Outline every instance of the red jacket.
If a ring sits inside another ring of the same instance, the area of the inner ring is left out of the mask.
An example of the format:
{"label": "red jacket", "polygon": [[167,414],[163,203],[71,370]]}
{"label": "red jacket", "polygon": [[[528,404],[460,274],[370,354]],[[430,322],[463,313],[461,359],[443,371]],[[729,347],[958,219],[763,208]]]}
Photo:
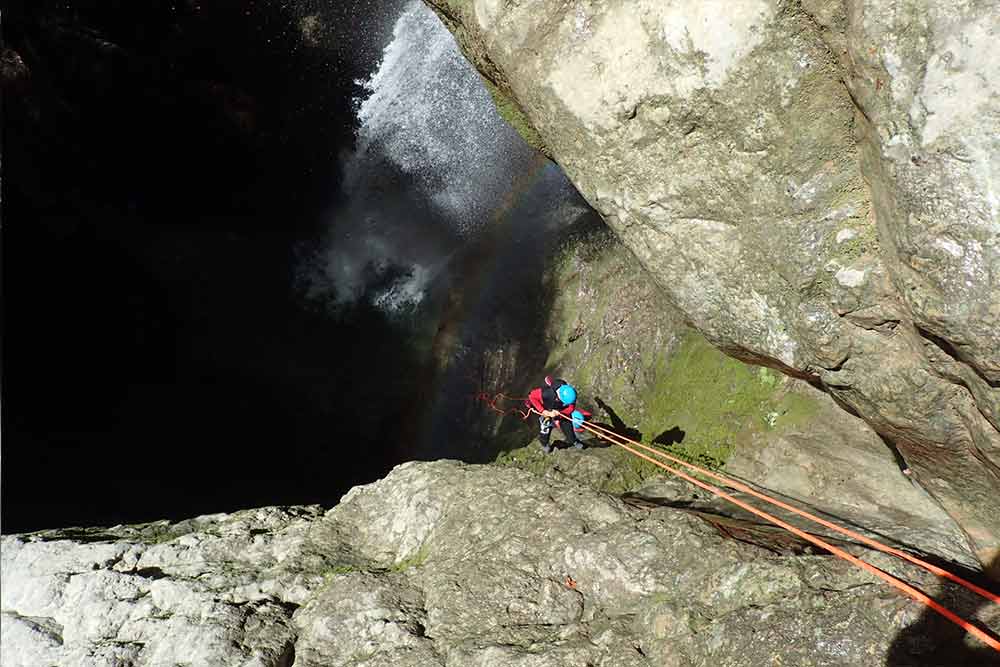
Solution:
{"label": "red jacket", "polygon": [[538,412],[542,412],[546,410],[557,410],[568,418],[575,408],[575,403],[565,406],[556,398],[555,390],[547,386],[533,389],[529,394],[528,401],[531,406]]}
{"label": "red jacket", "polygon": [[[591,413],[576,406],[576,404],[565,405],[557,398],[556,389],[563,383],[560,381],[550,382],[549,378],[546,378],[546,386],[533,389],[529,394],[528,401],[525,403],[540,413],[546,410],[557,410],[568,419],[574,410],[578,410],[586,417],[590,417]],[[584,429],[575,426],[574,430],[579,432]],[[555,418],[558,424],[560,418]]]}

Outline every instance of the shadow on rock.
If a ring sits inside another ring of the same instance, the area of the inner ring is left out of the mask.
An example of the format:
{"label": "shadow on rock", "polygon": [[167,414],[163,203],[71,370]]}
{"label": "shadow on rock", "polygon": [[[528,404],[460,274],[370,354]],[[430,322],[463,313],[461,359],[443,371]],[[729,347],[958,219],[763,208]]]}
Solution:
{"label": "shadow on rock", "polygon": [[[900,632],[891,646],[885,663],[886,667],[941,667],[957,665],[981,666],[1000,665],[1000,653],[971,638],[966,638],[967,632],[927,607],[918,620]],[[1000,621],[1000,614],[992,614],[992,628],[973,617],[977,611],[991,605],[987,600],[969,591],[949,585],[944,593],[934,597],[946,607],[997,638],[995,629]],[[980,581],[972,581],[990,590],[996,590],[996,584],[982,577]],[[989,570],[995,570],[1000,564],[1000,558],[994,560]]]}
{"label": "shadow on rock", "polygon": [[[612,443],[604,439],[593,433],[585,434],[585,440],[587,448],[608,448],[612,446]],[[617,433],[612,424],[594,421],[590,423],[594,426]]]}
{"label": "shadow on rock", "polygon": [[680,444],[683,440],[686,434],[685,432],[676,425],[657,436],[652,442],[659,445],[668,446],[675,444]]}
{"label": "shadow on rock", "polygon": [[[594,399],[597,404],[605,413],[611,421],[611,425],[594,421],[594,425],[604,428],[624,437],[638,441],[642,441],[642,433],[637,429],[629,427],[625,423],[612,407],[596,395]],[[601,442],[606,446],[610,446],[606,441]]]}

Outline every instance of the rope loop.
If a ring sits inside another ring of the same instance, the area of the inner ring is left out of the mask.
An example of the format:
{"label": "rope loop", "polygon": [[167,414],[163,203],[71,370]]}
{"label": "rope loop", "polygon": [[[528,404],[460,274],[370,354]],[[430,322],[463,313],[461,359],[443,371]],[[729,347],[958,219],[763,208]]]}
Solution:
{"label": "rope loop", "polygon": [[511,397],[501,393],[491,396],[486,392],[482,392],[476,395],[475,399],[479,401],[483,401],[487,407],[502,416],[512,415],[517,415],[523,420],[527,420],[533,410],[526,406],[523,410],[516,407],[505,409],[498,407],[497,403],[503,401],[511,401],[518,402],[522,404],[526,403],[528,397]]}

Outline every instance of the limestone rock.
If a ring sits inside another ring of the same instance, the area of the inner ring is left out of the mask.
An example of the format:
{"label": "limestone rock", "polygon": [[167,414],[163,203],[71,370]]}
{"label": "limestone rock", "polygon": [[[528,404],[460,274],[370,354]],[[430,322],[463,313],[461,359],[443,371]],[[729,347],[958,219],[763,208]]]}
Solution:
{"label": "limestone rock", "polygon": [[1000,239],[997,208],[1000,114],[996,49],[1000,9],[992,2],[833,0],[742,0],[719,7],[695,0],[633,0],[624,3],[490,0],[425,0],[437,10],[483,76],[508,95],[587,200],[596,208],[690,322],[726,353],[817,383],[896,445],[924,486],[960,524],[984,565],[1000,554]]}
{"label": "limestone rock", "polygon": [[[928,641],[948,634],[926,611],[847,563],[824,556],[784,556],[731,539],[694,514],[674,508],[637,508],[573,482],[508,468],[441,462],[404,464],[377,483],[355,489],[328,513],[314,507],[276,507],[203,517],[180,523],[97,529],[68,529],[2,537],[0,658],[5,666],[66,665],[448,665],[627,665],[801,665],[912,664],[929,655],[980,665],[990,656],[969,640]],[[881,568],[897,573],[996,630],[1000,625],[997,609],[977,609],[974,601],[947,585],[879,555],[864,554]]]}
{"label": "limestone rock", "polygon": [[795,500],[838,520],[841,525],[869,530],[869,536],[881,540],[888,539],[903,547],[974,568],[978,565],[958,526],[931,497],[903,473],[890,447],[863,421],[844,412],[828,397],[801,382],[794,390],[807,395],[819,410],[809,420],[786,428],[757,435],[752,441],[742,442],[726,464],[726,472],[752,482],[770,493],[776,493]]}

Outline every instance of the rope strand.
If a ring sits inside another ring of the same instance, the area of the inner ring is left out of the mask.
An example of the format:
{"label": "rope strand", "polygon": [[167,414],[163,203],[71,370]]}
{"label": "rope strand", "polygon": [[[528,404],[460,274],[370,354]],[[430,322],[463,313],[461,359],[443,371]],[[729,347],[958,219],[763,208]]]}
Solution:
{"label": "rope strand", "polygon": [[[923,604],[969,633],[994,650],[1000,653],[1000,640],[972,623],[956,614],[911,585],[816,536],[802,530],[765,511],[751,505],[712,485],[702,481],[645,454],[629,445],[634,445],[679,464],[686,466],[721,482],[734,489],[742,491],[858,540],[869,546],[904,559],[940,576],[944,577],[996,603],[1000,600],[997,595],[916,557],[883,544],[759,492],[746,485],[649,447],[599,426],[584,421],[583,428],[597,436],[660,468],[725,500],[813,544],[883,580],[909,597]],[[529,407],[524,419],[532,413],[541,414]],[[505,413],[490,404],[497,412]]]}
{"label": "rope strand", "polygon": [[1000,641],[970,622],[954,613],[911,585],[825,541],[791,525],[768,513],[738,499],[716,487],[701,481],[679,470],[675,469],[624,444],[612,441],[594,428],[590,431],[639,457],[764,519],[812,543],[882,579],[913,599],[924,604],[977,638],[991,648],[1000,653]]}
{"label": "rope strand", "polygon": [[714,472],[628,438],[595,424],[587,424],[593,428],[612,435],[666,460],[685,466],[720,482],[736,490],[741,491],[835,531],[847,536],[875,549],[903,559],[927,570],[938,576],[945,578],[995,603],[1000,604],[1000,596],[939,567],[899,549],[894,548],[767,495],[729,477]]}

